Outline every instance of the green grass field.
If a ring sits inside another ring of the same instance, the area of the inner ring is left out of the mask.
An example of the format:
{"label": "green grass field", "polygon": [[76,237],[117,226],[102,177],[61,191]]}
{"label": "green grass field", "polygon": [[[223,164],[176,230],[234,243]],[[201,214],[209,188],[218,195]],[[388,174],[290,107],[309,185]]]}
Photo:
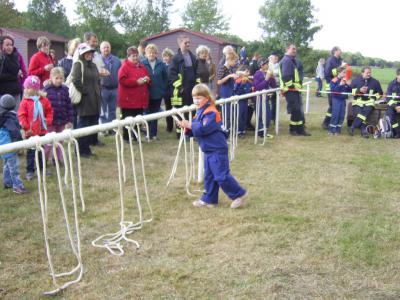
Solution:
{"label": "green grass field", "polygon": [[[146,168],[151,200],[155,216],[154,221],[132,235],[142,246],[139,250],[126,245],[124,257],[114,257],[104,250],[92,247],[90,242],[101,234],[118,230],[119,214],[119,195],[116,158],[113,138],[105,138],[106,147],[95,149],[97,158],[83,161],[84,181],[87,211],[80,214],[83,260],[85,271],[83,281],[58,295],[57,299],[400,299],[400,191],[398,187],[398,178],[400,158],[399,140],[376,140],[344,135],[337,137],[328,136],[320,127],[327,101],[313,98],[311,113],[306,118],[311,137],[290,137],[287,133],[287,116],[282,112],[281,134],[263,146],[253,144],[252,135],[240,140],[236,156],[231,166],[232,172],[249,191],[248,205],[244,209],[230,210],[228,198],[221,194],[219,207],[212,209],[195,209],[190,203],[195,199],[186,195],[184,188],[184,170],[181,163],[177,178],[168,189],[166,185],[178,144],[173,135],[164,134],[164,121],[161,121],[160,140],[144,145]],[[36,181],[27,183],[30,194],[21,196],[1,189],[0,231],[0,299],[29,299],[41,297],[41,292],[52,288],[45,253]],[[50,240],[57,272],[66,271],[74,263],[67,241],[62,219],[54,174],[49,180],[50,195],[49,206]],[[128,219],[137,220],[134,198],[128,197]],[[133,178],[128,176],[130,187]]]}

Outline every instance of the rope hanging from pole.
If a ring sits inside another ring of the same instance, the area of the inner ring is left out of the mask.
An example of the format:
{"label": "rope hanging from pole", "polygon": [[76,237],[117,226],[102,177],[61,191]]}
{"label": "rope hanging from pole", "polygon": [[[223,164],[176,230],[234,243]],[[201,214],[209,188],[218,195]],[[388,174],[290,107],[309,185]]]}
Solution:
{"label": "rope hanging from pole", "polygon": [[[37,140],[35,155],[35,161],[37,169],[38,188],[45,244],[46,251],[50,272],[55,289],[43,293],[46,295],[54,295],[66,288],[80,281],[83,275],[83,266],[81,256],[81,246],[80,241],[79,226],[75,180],[74,181],[73,157],[71,149],[71,143],[77,143],[77,140],[71,138],[68,142],[68,157],[62,144],[54,140],[52,146],[53,155],[55,158],[55,162],[58,185],[64,219],[65,224],[70,245],[73,253],[77,261],[77,265],[73,269],[68,272],[60,273],[56,273],[54,267],[49,243],[48,222],[48,198],[46,176],[46,163],[45,150]],[[65,196],[64,189],[68,187],[68,174],[70,175],[74,215],[74,225],[75,237],[73,236],[69,220]],[[60,163],[57,157],[57,148],[61,149],[62,159],[64,163],[64,178],[62,178],[61,173]],[[78,273],[75,279],[69,281],[61,285],[57,279],[74,275]],[[78,174],[80,171],[80,161],[78,158]],[[80,184],[79,190],[82,191]],[[81,197],[81,203],[84,203]],[[79,151],[77,155],[79,158]],[[80,173],[78,176],[81,177]]]}
{"label": "rope hanging from pole", "polygon": [[[120,207],[121,211],[120,220],[120,230],[114,233],[105,234],[92,241],[92,245],[95,247],[107,249],[112,255],[120,256],[124,255],[125,252],[123,248],[122,241],[134,244],[138,250],[140,246],[139,243],[135,240],[129,238],[126,236],[142,228],[144,223],[150,223],[153,219],[153,212],[150,203],[146,178],[140,128],[140,123],[134,124],[135,121],[132,117],[132,123],[126,127],[128,130],[130,153],[131,159],[132,173],[134,184],[134,192],[138,209],[139,219],[137,223],[130,221],[126,221],[125,214],[125,202],[124,185],[127,181],[126,170],[124,159],[124,142],[122,136],[122,127],[119,121],[113,121],[119,123],[118,129],[116,131],[115,137],[117,157],[118,176],[120,195]],[[150,218],[143,221],[143,211],[140,199],[139,187],[136,168],[134,147],[133,146],[134,140],[132,134],[133,133],[138,143],[143,181],[146,203],[150,213]],[[146,121],[142,118],[142,122],[146,127],[146,136],[149,136],[149,127]],[[135,125],[137,126],[137,130],[134,129]]]}

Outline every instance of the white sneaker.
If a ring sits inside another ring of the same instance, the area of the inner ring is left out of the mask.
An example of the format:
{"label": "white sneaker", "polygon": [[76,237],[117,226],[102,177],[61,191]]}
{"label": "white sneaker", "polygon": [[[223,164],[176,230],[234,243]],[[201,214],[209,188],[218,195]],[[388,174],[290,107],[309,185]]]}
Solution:
{"label": "white sneaker", "polygon": [[205,202],[204,201],[199,199],[200,200],[196,200],[192,203],[194,207],[205,207],[212,208],[216,206],[215,204],[209,204]]}
{"label": "white sneaker", "polygon": [[232,202],[230,206],[232,209],[236,209],[246,204],[245,198],[247,197],[247,191],[246,194],[245,194],[241,197],[239,197]]}

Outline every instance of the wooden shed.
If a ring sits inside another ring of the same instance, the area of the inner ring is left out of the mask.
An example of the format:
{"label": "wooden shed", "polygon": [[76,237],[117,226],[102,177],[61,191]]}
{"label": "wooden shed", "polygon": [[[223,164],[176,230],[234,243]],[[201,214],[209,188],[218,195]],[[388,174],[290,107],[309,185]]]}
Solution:
{"label": "wooden shed", "polygon": [[38,37],[42,36],[46,36],[50,40],[51,44],[51,49],[54,49],[56,53],[56,59],[59,60],[65,56],[65,47],[68,40],[64,37],[50,33],[41,31],[35,31],[24,29],[4,28],[0,28],[0,36],[4,36],[7,35],[12,37],[15,42],[15,46],[22,55],[27,66],[31,58],[38,50],[36,46],[36,41]]}
{"label": "wooden shed", "polygon": [[154,35],[143,40],[149,43],[154,43],[158,47],[160,54],[166,48],[170,48],[176,53],[179,47],[177,41],[177,37],[182,34],[184,34],[190,38],[190,50],[196,55],[196,48],[200,45],[204,45],[210,48],[212,61],[217,65],[223,56],[222,51],[225,46],[230,45],[237,49],[238,45],[235,43],[233,43],[211,35],[199,32],[197,32],[184,28],[177,28],[169,31]]}

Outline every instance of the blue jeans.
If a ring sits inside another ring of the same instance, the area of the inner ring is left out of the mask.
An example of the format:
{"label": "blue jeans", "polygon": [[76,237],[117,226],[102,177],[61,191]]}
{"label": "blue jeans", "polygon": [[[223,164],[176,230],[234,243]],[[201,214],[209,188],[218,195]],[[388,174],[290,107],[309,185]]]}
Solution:
{"label": "blue jeans", "polygon": [[116,119],[116,113],[117,93],[117,89],[110,89],[102,88],[101,93],[101,106],[100,123],[107,123],[112,121]]}
{"label": "blue jeans", "polygon": [[15,152],[11,157],[5,158],[3,160],[3,180],[4,186],[16,188],[24,188],[23,182],[22,182],[20,178],[19,167],[19,161],[18,156]]}
{"label": "blue jeans", "polygon": [[346,100],[342,99],[339,99],[335,97],[332,97],[332,115],[329,126],[329,131],[332,133],[341,133],[341,130],[345,115],[346,104]]}
{"label": "blue jeans", "polygon": [[229,165],[229,160],[228,153],[206,153],[204,160],[205,174],[204,183],[205,191],[202,196],[203,201],[209,204],[218,204],[218,196],[219,188],[221,187],[225,194],[232,200],[236,199],[243,196],[246,192],[246,190],[242,188],[234,177],[230,174]]}
{"label": "blue jeans", "polygon": [[[162,99],[150,99],[149,104],[147,111],[147,115],[148,114],[156,113],[160,111],[161,103]],[[157,136],[157,132],[158,122],[157,120],[152,120],[154,121],[149,121],[150,138],[155,137]]]}

